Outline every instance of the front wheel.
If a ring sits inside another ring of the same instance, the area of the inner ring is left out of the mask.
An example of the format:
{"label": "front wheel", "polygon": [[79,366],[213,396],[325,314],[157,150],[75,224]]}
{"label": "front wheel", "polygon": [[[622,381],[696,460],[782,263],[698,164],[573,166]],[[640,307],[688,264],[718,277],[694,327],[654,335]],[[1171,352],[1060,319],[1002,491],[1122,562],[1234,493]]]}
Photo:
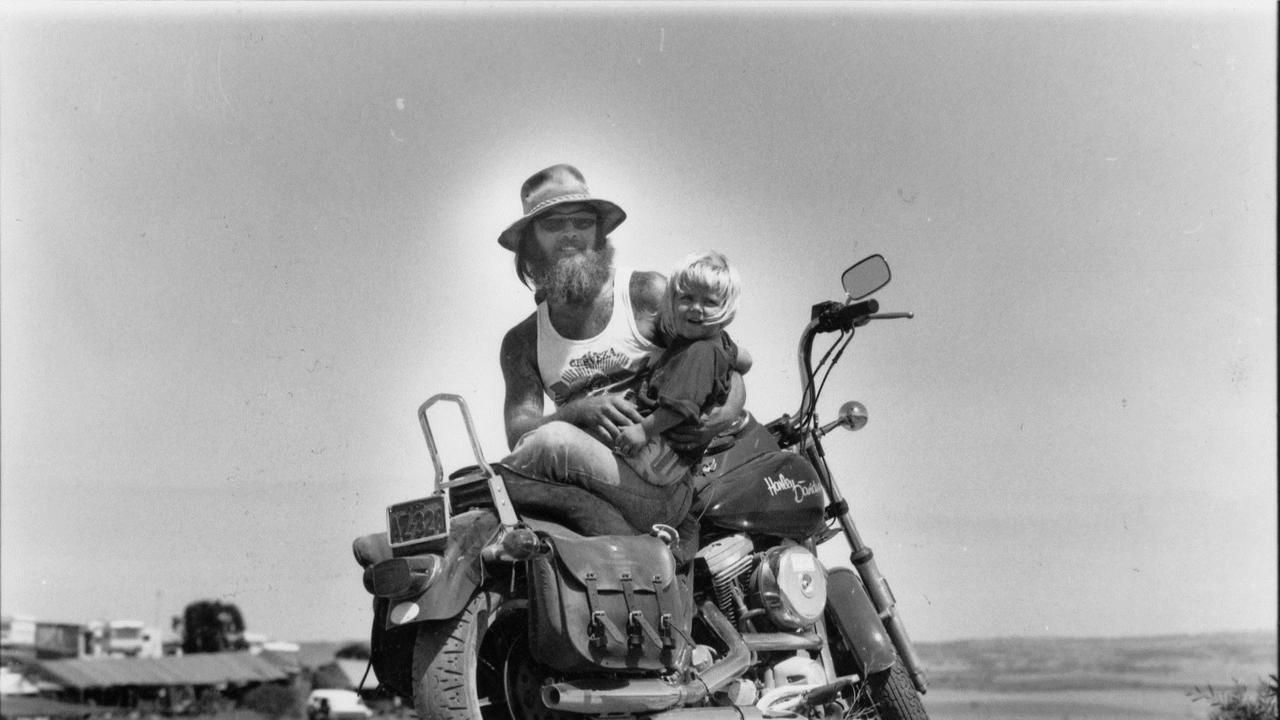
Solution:
{"label": "front wheel", "polygon": [[896,662],[888,669],[875,674],[868,678],[869,695],[880,720],[929,720],[921,699],[901,662]]}
{"label": "front wheel", "polygon": [[528,650],[527,613],[522,607],[504,606],[502,594],[482,590],[474,596],[460,615],[445,621],[425,623],[419,628],[413,656],[414,703],[419,720],[581,720],[581,716],[571,716],[548,709],[541,703],[540,686],[548,673],[530,658]]}

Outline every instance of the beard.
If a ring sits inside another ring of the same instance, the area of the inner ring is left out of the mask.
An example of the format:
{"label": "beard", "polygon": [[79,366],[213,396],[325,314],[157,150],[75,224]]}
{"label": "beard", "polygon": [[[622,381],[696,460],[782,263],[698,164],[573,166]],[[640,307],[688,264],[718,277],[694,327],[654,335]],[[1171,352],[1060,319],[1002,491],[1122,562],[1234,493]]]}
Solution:
{"label": "beard", "polygon": [[606,243],[600,250],[564,257],[543,268],[534,279],[539,292],[547,301],[558,304],[584,304],[594,300],[611,275],[614,250],[611,244]]}

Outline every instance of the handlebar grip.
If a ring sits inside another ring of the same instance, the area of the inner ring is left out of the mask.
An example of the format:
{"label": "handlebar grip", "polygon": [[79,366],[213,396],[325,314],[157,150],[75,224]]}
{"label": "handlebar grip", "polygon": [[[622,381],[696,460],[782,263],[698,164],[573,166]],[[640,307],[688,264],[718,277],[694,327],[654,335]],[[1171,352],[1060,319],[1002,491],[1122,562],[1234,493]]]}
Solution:
{"label": "handlebar grip", "polygon": [[817,332],[829,332],[837,330],[850,330],[857,320],[878,312],[879,308],[878,300],[869,299],[863,301],[846,305],[822,314],[817,328]]}

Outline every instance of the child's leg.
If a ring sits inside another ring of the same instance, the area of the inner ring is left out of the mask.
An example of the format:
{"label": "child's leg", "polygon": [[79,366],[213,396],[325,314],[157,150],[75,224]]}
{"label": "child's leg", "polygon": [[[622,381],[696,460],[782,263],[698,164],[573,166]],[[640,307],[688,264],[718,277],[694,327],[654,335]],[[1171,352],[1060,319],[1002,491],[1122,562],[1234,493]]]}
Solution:
{"label": "child's leg", "polygon": [[661,436],[651,440],[632,457],[618,457],[619,463],[626,466],[649,484],[663,487],[677,482],[690,476],[693,463],[676,452]]}

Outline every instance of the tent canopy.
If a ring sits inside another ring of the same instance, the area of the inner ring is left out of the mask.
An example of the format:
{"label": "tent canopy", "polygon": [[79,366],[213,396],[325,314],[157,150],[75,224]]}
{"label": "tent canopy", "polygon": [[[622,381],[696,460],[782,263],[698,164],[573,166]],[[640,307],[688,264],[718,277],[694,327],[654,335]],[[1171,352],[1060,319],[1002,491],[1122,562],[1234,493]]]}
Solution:
{"label": "tent canopy", "polygon": [[246,652],[231,653],[206,653],[156,658],[110,658],[40,661],[34,664],[38,671],[64,686],[82,689],[117,686],[130,686],[217,685],[224,683],[244,683],[277,681],[287,679],[286,673],[272,662]]}

